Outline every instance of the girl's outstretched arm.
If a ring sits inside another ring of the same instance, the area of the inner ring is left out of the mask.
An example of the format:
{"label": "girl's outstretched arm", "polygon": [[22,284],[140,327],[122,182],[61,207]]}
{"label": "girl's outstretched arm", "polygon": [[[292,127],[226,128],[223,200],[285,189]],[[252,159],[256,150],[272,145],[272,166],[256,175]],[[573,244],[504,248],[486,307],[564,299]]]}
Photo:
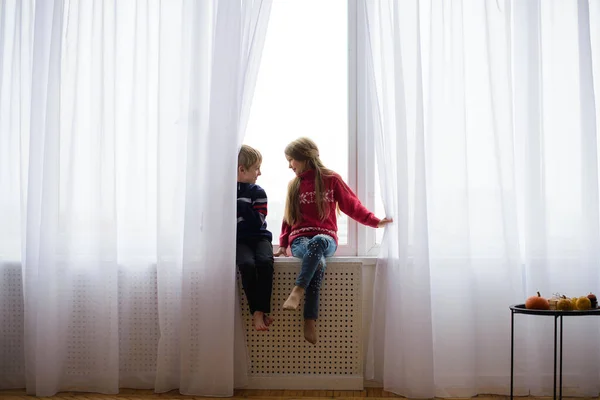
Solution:
{"label": "girl's outstretched arm", "polygon": [[360,223],[374,228],[379,227],[381,221],[361,203],[359,199],[350,188],[342,179],[339,175],[335,174],[331,179],[335,179],[334,188],[334,197],[339,205],[341,211],[355,220]]}

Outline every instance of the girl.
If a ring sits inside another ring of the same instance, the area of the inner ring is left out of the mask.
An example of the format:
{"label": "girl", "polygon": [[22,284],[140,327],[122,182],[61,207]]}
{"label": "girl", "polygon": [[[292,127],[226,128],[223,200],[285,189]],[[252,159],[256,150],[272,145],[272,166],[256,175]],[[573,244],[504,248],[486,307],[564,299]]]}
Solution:
{"label": "girl", "polygon": [[325,257],[331,257],[337,248],[337,225],[336,212],[338,208],[346,214],[362,224],[373,227],[382,227],[393,220],[385,218],[380,220],[364,207],[356,196],[337,173],[326,168],[320,160],[318,148],[314,142],[307,138],[300,138],[290,143],[285,149],[285,155],[296,176],[289,184],[284,217],[280,238],[279,249],[273,256],[291,255],[302,259],[301,271],[296,281],[295,286],[283,306],[283,310],[296,310],[303,295],[305,295],[304,314],[304,337],[309,343],[316,344],[317,338],[315,326],[318,315],[319,292],[325,269]]}

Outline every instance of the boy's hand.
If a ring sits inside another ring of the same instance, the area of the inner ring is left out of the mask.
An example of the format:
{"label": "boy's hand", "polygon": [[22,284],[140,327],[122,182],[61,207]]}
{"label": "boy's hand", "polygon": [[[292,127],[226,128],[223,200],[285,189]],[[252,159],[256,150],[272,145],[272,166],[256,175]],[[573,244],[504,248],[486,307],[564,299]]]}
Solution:
{"label": "boy's hand", "polygon": [[378,224],[378,228],[384,227],[386,225],[393,222],[393,219],[391,218],[382,218]]}

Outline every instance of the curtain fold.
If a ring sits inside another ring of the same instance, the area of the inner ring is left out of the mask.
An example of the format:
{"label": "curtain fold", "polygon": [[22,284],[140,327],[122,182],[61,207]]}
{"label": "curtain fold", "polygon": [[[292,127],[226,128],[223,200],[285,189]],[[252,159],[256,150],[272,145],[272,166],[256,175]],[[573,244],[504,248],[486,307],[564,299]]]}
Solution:
{"label": "curtain fold", "polygon": [[[0,262],[21,260],[24,286],[25,385],[29,394],[46,396],[65,390],[117,393],[119,387],[154,388],[158,393],[178,388],[184,394],[227,396],[247,379],[245,339],[236,300],[235,257],[230,244],[235,242],[235,184],[238,147],[243,137],[271,7],[271,0],[101,2],[63,1],[7,1],[1,3],[0,62],[1,135],[0,188],[9,198],[0,204],[0,214],[9,224],[0,235]],[[21,238],[22,257],[15,253],[14,232]]]}
{"label": "curtain fold", "polygon": [[[409,84],[417,97],[421,97],[419,44],[411,55],[417,69],[408,71],[403,63],[404,51],[400,38],[402,34],[401,5],[394,1],[364,2],[365,29],[367,130],[374,138],[381,184],[382,197],[386,215],[394,217],[394,223],[385,233],[376,268],[373,311],[367,359],[367,379],[383,382],[385,389],[410,397],[434,397],[432,309],[427,237],[427,218],[425,204],[425,181],[419,172],[423,170],[423,107],[410,109],[406,92]],[[413,78],[414,82],[408,82],[406,76]]]}
{"label": "curtain fold", "polygon": [[[465,397],[483,393],[509,393],[510,323],[508,305],[522,303],[539,289],[548,298],[556,292],[578,297],[598,289],[598,227],[598,85],[598,5],[593,2],[450,1],[439,4],[419,0],[403,2],[363,0],[364,15],[359,20],[365,30],[364,62],[367,130],[376,144],[379,173],[386,212],[396,220],[386,232],[377,266],[366,376],[383,383],[385,389],[410,397]],[[515,386],[518,394],[549,395],[552,391],[552,320],[517,316]],[[568,318],[565,322],[565,393],[588,396],[598,392],[599,373],[590,366],[600,360],[598,349],[587,346],[600,329],[596,319]]]}

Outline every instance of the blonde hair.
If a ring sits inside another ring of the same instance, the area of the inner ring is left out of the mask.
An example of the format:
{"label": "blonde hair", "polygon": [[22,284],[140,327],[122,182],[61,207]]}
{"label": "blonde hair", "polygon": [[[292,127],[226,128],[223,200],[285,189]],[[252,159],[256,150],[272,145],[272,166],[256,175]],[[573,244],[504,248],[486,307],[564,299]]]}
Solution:
{"label": "blonde hair", "polygon": [[[329,212],[329,204],[324,200],[325,189],[324,177],[334,175],[333,171],[325,167],[319,157],[319,151],[317,145],[309,138],[303,137],[294,141],[287,145],[284,151],[286,156],[297,161],[306,161],[306,167],[315,170],[315,199],[320,220],[324,220]],[[289,182],[284,216],[284,220],[291,226],[301,221],[299,190],[300,188],[300,178],[296,176],[293,180]]]}
{"label": "blonde hair", "polygon": [[251,168],[251,167],[257,163],[262,163],[262,156],[260,152],[252,147],[247,145],[242,145],[240,150],[238,154],[238,167],[242,166],[247,169]]}

